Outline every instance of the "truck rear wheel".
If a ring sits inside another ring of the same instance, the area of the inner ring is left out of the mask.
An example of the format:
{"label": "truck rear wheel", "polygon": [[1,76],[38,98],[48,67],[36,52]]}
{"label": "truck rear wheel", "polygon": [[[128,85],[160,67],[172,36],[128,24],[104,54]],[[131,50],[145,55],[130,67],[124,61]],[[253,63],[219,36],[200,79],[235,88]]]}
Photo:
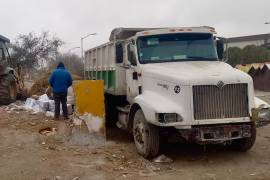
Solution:
{"label": "truck rear wheel", "polygon": [[239,151],[249,151],[247,150],[251,149],[255,142],[256,138],[256,128],[254,124],[252,124],[251,131],[251,137],[245,138],[234,140],[232,141],[231,145],[230,145],[232,149]]}
{"label": "truck rear wheel", "polygon": [[133,135],[136,148],[139,154],[146,158],[151,158],[157,156],[159,151],[159,146],[160,140],[159,131],[158,127],[146,122],[145,117],[141,109],[138,109],[135,114],[133,124]]}
{"label": "truck rear wheel", "polygon": [[15,78],[13,74],[7,74],[9,75],[5,75],[0,78],[0,103],[1,105],[5,105],[16,101],[17,93],[17,86]]}

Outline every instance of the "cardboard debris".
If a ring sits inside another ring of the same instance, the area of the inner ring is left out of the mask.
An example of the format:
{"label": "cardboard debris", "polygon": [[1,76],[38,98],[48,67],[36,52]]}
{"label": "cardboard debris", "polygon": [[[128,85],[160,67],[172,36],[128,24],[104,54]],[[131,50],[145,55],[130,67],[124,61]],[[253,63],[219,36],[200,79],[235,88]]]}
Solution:
{"label": "cardboard debris", "polygon": [[168,157],[163,154],[159,156],[154,159],[153,158],[153,162],[158,163],[171,163],[174,161],[172,159]]}
{"label": "cardboard debris", "polygon": [[[33,98],[27,98],[26,103],[25,101],[24,107],[25,109],[34,111],[35,112],[39,112],[46,113],[44,114],[48,117],[52,117],[54,115],[55,107],[54,100],[51,100],[46,94],[42,94],[44,95],[39,96],[38,100],[37,100]],[[73,104],[67,104],[68,112],[70,116],[73,112]],[[72,100],[75,97],[68,96],[68,99]],[[62,109],[60,105],[60,111],[62,114]],[[73,101],[69,101],[71,102]]]}

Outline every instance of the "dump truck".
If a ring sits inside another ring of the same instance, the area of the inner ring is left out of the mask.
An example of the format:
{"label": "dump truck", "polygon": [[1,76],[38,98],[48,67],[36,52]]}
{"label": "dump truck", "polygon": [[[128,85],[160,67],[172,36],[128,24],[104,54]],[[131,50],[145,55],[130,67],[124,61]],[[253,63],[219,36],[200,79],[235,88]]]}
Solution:
{"label": "dump truck", "polygon": [[109,42],[85,51],[85,78],[92,80],[104,80],[105,96],[106,122],[116,122],[117,127],[127,130],[133,134],[135,145],[139,154],[146,158],[156,157],[163,142],[176,137],[182,140],[202,144],[225,144],[236,150],[247,151],[253,146],[256,138],[256,130],[253,113],[255,106],[253,83],[252,79],[249,75],[234,68],[223,60],[224,46],[224,39],[218,37],[215,28],[205,26],[198,27],[152,28],[116,28],[111,33]]}
{"label": "dump truck", "polygon": [[[11,103],[15,101],[16,101],[17,97],[22,96],[23,96],[23,82],[21,76],[21,67],[18,65],[14,65],[13,61],[11,60],[10,55],[8,49],[8,45],[11,41],[9,39],[1,35],[0,36],[0,105],[3,105]],[[16,71],[14,67],[18,67],[16,69]]]}

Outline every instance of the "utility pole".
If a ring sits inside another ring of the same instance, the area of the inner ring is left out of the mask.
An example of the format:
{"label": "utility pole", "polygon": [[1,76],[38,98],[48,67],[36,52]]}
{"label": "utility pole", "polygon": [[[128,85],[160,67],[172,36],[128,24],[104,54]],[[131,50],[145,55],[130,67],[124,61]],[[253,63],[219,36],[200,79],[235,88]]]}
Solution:
{"label": "utility pole", "polygon": [[96,33],[92,33],[90,34],[89,34],[83,37],[81,37],[81,57],[83,61],[84,67],[84,80],[85,78],[85,63],[86,65],[84,55],[83,44],[83,40],[88,37],[94,35],[98,34]]}

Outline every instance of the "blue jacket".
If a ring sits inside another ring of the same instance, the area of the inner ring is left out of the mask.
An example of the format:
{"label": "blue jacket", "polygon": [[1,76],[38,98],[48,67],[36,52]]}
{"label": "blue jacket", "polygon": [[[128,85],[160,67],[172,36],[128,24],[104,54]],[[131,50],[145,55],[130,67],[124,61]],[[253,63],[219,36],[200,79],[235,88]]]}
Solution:
{"label": "blue jacket", "polygon": [[49,83],[53,89],[53,93],[67,93],[67,89],[72,85],[72,78],[69,72],[65,69],[64,64],[60,62],[57,67],[52,74],[49,80]]}

